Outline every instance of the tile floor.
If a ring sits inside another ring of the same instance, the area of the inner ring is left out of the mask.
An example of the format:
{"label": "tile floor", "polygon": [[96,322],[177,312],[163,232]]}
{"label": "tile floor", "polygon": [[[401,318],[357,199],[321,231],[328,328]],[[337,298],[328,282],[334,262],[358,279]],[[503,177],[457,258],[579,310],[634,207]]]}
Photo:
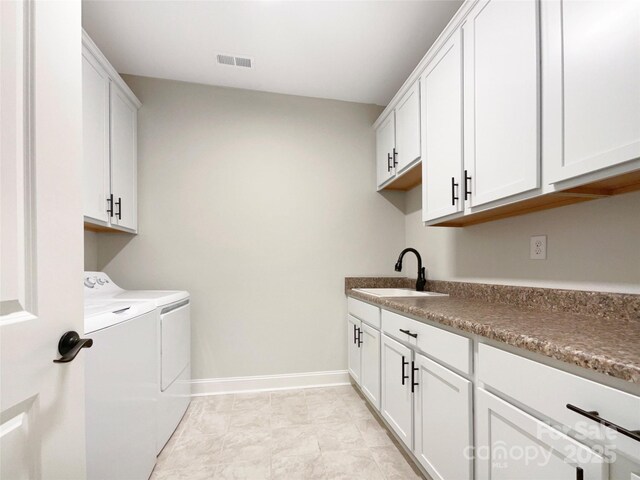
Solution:
{"label": "tile floor", "polygon": [[151,480],[180,479],[197,480],[201,479],[340,480],[423,479],[420,473],[403,455],[385,429],[371,412],[361,395],[351,385],[270,392],[202,397],[193,400],[183,420],[160,456]]}

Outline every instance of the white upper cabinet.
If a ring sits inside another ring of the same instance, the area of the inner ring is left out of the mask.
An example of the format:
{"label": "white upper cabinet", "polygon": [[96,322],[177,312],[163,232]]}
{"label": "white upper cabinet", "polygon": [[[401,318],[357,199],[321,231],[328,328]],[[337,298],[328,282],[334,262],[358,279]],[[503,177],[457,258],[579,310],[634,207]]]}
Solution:
{"label": "white upper cabinet", "polygon": [[83,46],[83,149],[84,213],[85,227],[91,229],[110,229],[121,230],[135,233],[137,229],[137,110],[142,105],[87,34],[83,32],[82,40]]}
{"label": "white upper cabinet", "polygon": [[555,0],[542,3],[543,52],[545,83],[543,93],[545,97],[545,139],[549,138],[550,143],[545,151],[545,164],[551,182],[558,182],[629,161],[640,157],[640,4],[637,0],[621,1],[600,0],[590,1],[568,1]]}
{"label": "white upper cabinet", "polygon": [[464,79],[464,163],[469,178],[463,179],[465,196],[469,198],[471,208],[540,187],[539,172],[540,167],[539,144],[539,63],[538,2],[533,0],[508,1],[494,0],[483,0],[470,12],[463,25]]}
{"label": "white upper cabinet", "polygon": [[376,131],[376,144],[377,166],[377,185],[379,187],[395,176],[394,160],[393,156],[395,149],[395,115],[392,111],[387,118],[383,121]]}
{"label": "white upper cabinet", "polygon": [[462,64],[461,36],[458,30],[448,40],[429,64],[422,78],[422,103],[423,123],[422,128],[424,136],[422,167],[423,171],[423,221],[428,221],[461,212],[463,208],[463,200],[461,193],[463,163],[462,150]]}
{"label": "white upper cabinet", "polygon": [[95,59],[83,47],[82,70],[83,110],[83,199],[85,220],[95,220],[106,224],[109,219],[107,211],[107,199],[109,195],[109,82],[108,75]]}
{"label": "white upper cabinet", "polygon": [[121,227],[133,230],[137,230],[137,201],[136,197],[137,157],[136,132],[137,118],[137,109],[117,85],[111,83],[111,191],[113,195],[114,213],[112,222]]}
{"label": "white upper cabinet", "polygon": [[397,173],[401,173],[410,165],[415,161],[420,158],[421,153],[420,116],[420,84],[417,80],[400,101],[395,110],[396,133],[395,148],[392,153],[395,168]]}

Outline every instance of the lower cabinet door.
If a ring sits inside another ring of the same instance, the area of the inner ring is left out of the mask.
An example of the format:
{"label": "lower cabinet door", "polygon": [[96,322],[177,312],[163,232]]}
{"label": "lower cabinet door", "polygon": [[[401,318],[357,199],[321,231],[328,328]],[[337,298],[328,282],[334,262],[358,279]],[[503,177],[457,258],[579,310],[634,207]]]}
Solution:
{"label": "lower cabinet door", "polygon": [[348,314],[347,331],[348,347],[348,370],[354,381],[359,384],[361,383],[361,349],[359,344],[361,328],[362,324],[360,320]]}
{"label": "lower cabinet door", "polygon": [[472,480],[472,448],[473,443],[472,428],[472,383],[469,381],[421,355],[415,354],[416,380],[418,384],[415,388],[414,403],[414,424],[415,444],[414,453],[422,465],[434,480]]}
{"label": "lower cabinet door", "polygon": [[582,444],[510,404],[483,390],[478,389],[476,399],[476,451],[477,479],[506,480],[603,480],[608,478],[608,465],[601,456]]}
{"label": "lower cabinet door", "polygon": [[380,332],[362,322],[361,329],[361,340],[360,344],[361,350],[361,367],[360,384],[363,392],[378,411],[380,408]]}
{"label": "lower cabinet door", "polygon": [[413,396],[411,389],[411,371],[412,351],[398,342],[382,334],[381,363],[381,412],[383,417],[394,430],[407,447],[412,448],[413,438],[412,432],[413,420],[412,410]]}

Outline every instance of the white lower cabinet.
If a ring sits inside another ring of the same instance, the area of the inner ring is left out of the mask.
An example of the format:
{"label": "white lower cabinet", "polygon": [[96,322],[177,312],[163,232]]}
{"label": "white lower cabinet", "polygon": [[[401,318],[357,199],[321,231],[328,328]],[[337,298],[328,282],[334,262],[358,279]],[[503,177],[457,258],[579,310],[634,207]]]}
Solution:
{"label": "white lower cabinet", "polygon": [[472,480],[472,449],[468,447],[473,446],[472,425],[472,382],[458,375],[420,354],[416,354],[414,363],[416,370],[414,374],[416,383],[414,399],[414,445],[414,453],[422,465],[434,480]]}
{"label": "white lower cabinet", "polygon": [[374,406],[379,410],[380,408],[380,332],[366,324],[362,322],[361,327],[359,343],[361,354],[360,359],[361,363],[360,378],[360,385],[363,393]]}
{"label": "white lower cabinet", "polygon": [[412,448],[413,438],[413,397],[411,383],[411,372],[413,353],[409,348],[383,334],[381,344],[381,387],[382,391],[381,398],[381,412],[383,417],[394,430],[407,447]]}
{"label": "white lower cabinet", "polygon": [[608,465],[603,458],[585,446],[512,405],[479,388],[476,395],[476,443],[477,479],[507,480],[604,480],[608,478]]}
{"label": "white lower cabinet", "polygon": [[356,383],[360,384],[361,368],[361,358],[359,342],[359,333],[361,329],[362,322],[351,315],[348,315],[347,327],[348,349],[348,371]]}

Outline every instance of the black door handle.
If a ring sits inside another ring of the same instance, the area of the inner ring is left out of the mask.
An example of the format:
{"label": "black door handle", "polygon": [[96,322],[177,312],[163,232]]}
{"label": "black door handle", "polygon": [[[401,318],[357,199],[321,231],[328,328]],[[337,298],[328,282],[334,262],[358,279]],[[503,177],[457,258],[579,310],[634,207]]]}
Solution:
{"label": "black door handle", "polygon": [[412,363],[411,368],[412,366],[411,379],[411,392],[414,393],[415,386],[419,386],[419,383],[415,382],[415,372],[419,370],[418,368],[415,368],[414,363],[414,361],[410,362]]}
{"label": "black door handle", "polygon": [[121,219],[121,197],[118,197],[118,201],[114,204],[118,206],[118,209],[116,213],[115,214],[120,221]]}
{"label": "black door handle", "polygon": [[394,168],[398,165],[398,161],[396,159],[398,152],[397,153],[395,146],[393,149],[393,164]]}
{"label": "black door handle", "polygon": [[109,215],[109,217],[113,217],[114,213],[113,212],[113,194],[109,194],[111,195],[107,198],[108,206],[107,212]]}
{"label": "black door handle", "polygon": [[452,201],[452,205],[455,206],[456,202],[459,198],[456,194],[456,187],[458,187],[458,183],[455,182],[455,178],[453,176],[451,179],[451,191]]}
{"label": "black door handle", "polygon": [[399,331],[408,335],[414,338],[417,338],[418,334],[417,333],[413,333],[408,330],[400,329],[399,330]]}
{"label": "black door handle", "polygon": [[405,361],[405,356],[402,356],[402,385],[405,385],[405,380],[409,378],[409,376],[405,374],[405,366],[409,365],[407,361]]}
{"label": "black door handle", "polygon": [[391,161],[391,155],[392,154],[388,153],[388,172],[390,172],[393,167],[392,168]]}
{"label": "black door handle", "polygon": [[580,467],[576,467],[576,480],[584,480],[584,472],[582,468]]}
{"label": "black door handle", "polygon": [[[464,172],[465,177],[464,180],[464,199],[467,200],[469,195],[470,196],[472,192],[470,186],[471,178],[472,177],[468,175],[468,171],[466,169]],[[468,185],[469,182],[469,187]]]}
{"label": "black door handle", "polygon": [[600,417],[598,411],[587,411],[575,406],[571,404],[567,404],[566,408],[590,419],[616,431],[622,434],[635,440],[640,442],[640,430],[629,430],[614,423],[604,419]]}
{"label": "black door handle", "polygon": [[72,361],[77,355],[82,348],[91,348],[94,340],[89,338],[85,339],[80,338],[78,333],[74,331],[68,331],[60,338],[58,345],[58,351],[62,358],[52,360],[55,363],[67,363]]}
{"label": "black door handle", "polygon": [[354,323],[353,330],[353,343],[356,344],[356,330],[357,328],[355,324]]}
{"label": "black door handle", "polygon": [[362,337],[362,333],[363,333],[362,329],[358,328],[358,334],[357,338],[358,346],[359,347],[363,344]]}

